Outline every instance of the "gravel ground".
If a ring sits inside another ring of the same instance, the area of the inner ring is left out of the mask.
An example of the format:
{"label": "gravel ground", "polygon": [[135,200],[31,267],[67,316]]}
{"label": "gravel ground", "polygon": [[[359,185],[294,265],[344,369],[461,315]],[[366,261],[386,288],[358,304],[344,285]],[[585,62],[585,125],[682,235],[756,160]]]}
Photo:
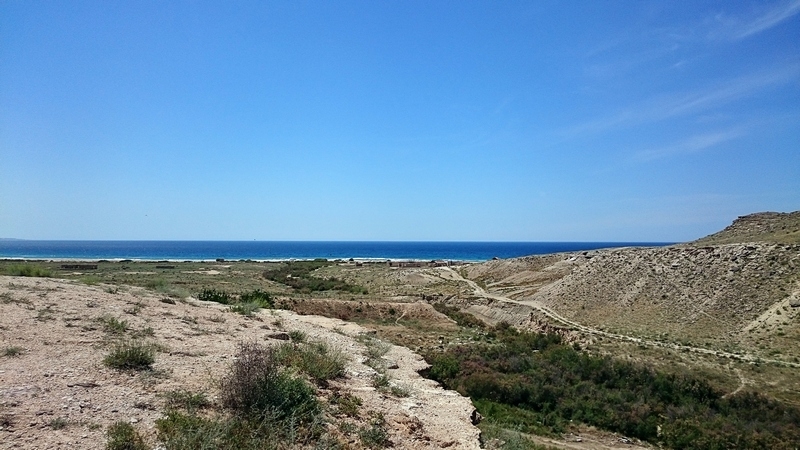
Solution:
{"label": "gravel ground", "polygon": [[[287,331],[303,331],[309,339],[320,339],[350,355],[346,377],[331,383],[330,389],[346,390],[361,398],[364,424],[371,413],[382,413],[394,448],[424,449],[429,448],[475,449],[479,448],[479,430],[470,422],[474,409],[468,399],[418,375],[427,365],[422,358],[405,347],[391,346],[386,356],[391,383],[408,392],[407,398],[387,395],[371,387],[374,370],[364,364],[366,347],[355,337],[371,331],[348,322],[316,316],[300,316],[287,311],[263,311],[251,318],[229,312],[221,305],[195,301],[168,303],[161,295],[137,288],[100,285],[92,286],[63,280],[0,276],[0,448],[74,448],[99,449],[105,447],[107,426],[117,421],[131,422],[156,446],[154,422],[163,413],[164,393],[180,389],[205,392],[214,400],[215,385],[232,361],[239,342],[279,343]],[[152,372],[128,373],[107,368],[102,361],[117,338],[107,330],[102,319],[114,318],[127,323],[125,336],[137,336],[160,345]],[[361,448],[355,439],[350,446]]]}

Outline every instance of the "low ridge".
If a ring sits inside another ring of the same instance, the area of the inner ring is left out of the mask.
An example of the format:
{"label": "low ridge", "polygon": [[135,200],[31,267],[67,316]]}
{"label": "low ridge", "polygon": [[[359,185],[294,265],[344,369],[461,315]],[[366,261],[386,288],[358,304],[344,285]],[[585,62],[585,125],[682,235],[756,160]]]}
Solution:
{"label": "low ridge", "polygon": [[[462,298],[458,305],[491,322],[506,321],[516,326],[536,328],[544,315],[573,329],[576,323],[584,327],[634,338],[747,355],[747,359],[763,358],[797,365],[800,358],[796,343],[800,336],[800,249],[799,235],[800,212],[787,213],[760,213],[741,217],[725,230],[689,244],[650,248],[624,248],[528,257],[487,262],[466,267],[462,274],[485,289],[487,298]],[[800,390],[791,396],[800,399]]]}
{"label": "low ridge", "polygon": [[732,224],[721,231],[692,242],[696,245],[729,244],[734,243],[757,242],[792,243],[800,243],[800,211],[786,213],[774,212],[761,212],[738,217]]}

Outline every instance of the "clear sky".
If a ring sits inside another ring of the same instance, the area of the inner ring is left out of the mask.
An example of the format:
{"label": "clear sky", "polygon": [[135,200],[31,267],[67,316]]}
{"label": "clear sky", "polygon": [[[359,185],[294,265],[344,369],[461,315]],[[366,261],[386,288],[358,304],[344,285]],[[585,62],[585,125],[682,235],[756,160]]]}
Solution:
{"label": "clear sky", "polygon": [[800,210],[800,0],[755,1],[362,1],[0,1],[0,237],[40,239],[678,241],[694,239],[725,227],[738,215],[760,211]]}

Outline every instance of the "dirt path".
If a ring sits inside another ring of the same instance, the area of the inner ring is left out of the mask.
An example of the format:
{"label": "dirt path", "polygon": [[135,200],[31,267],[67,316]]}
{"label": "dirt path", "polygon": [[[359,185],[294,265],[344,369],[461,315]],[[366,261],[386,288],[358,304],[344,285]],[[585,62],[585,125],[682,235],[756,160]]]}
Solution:
{"label": "dirt path", "polygon": [[734,371],[739,379],[740,383],[738,387],[733,391],[727,394],[723,395],[722,399],[723,398],[729,397],[735,395],[743,389],[748,383],[747,379],[744,377],[740,369],[736,368],[735,367]]}
{"label": "dirt path", "polygon": [[526,437],[538,445],[554,447],[561,449],[572,450],[640,450],[653,449],[654,446],[634,444],[628,439],[615,436],[610,437],[605,433],[599,436],[589,433],[584,433],[578,436],[568,436],[561,440],[533,435],[526,435]]}
{"label": "dirt path", "polygon": [[645,345],[687,351],[739,360],[747,362],[767,362],[790,367],[800,367],[800,363],[795,363],[771,359],[760,358],[752,355],[744,354],[738,354],[722,351],[699,347],[681,345],[645,339],[604,331],[584,325],[569,319],[559,314],[537,301],[533,300],[516,300],[500,295],[488,292],[472,280],[467,279],[450,267],[441,267],[440,271],[447,274],[442,278],[460,281],[467,284],[472,290],[475,296],[490,299],[497,301],[528,306],[540,312],[555,321],[584,333]]}

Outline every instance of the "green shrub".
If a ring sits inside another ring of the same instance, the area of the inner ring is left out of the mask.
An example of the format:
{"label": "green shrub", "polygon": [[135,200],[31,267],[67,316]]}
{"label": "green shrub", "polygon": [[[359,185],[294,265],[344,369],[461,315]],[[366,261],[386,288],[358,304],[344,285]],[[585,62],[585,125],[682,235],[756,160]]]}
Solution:
{"label": "green shrub", "polygon": [[450,354],[436,355],[432,362],[431,368],[429,370],[432,377],[438,380],[446,380],[454,378],[459,373],[459,361],[454,355]]}
{"label": "green shrub", "polygon": [[555,447],[537,445],[516,428],[512,430],[503,428],[483,420],[479,425],[481,432],[480,439],[482,444],[482,448],[488,448],[488,443],[493,441],[496,442],[502,442],[502,450],[555,450]]}
{"label": "green shrub", "polygon": [[24,350],[22,347],[12,346],[8,347],[6,347],[3,351],[3,356],[10,357],[16,357],[20,355],[21,355]]}
{"label": "green shrub", "polygon": [[355,339],[365,345],[367,360],[365,364],[380,373],[384,373],[386,369],[386,361],[382,358],[391,350],[391,345],[367,334],[361,333]]}
{"label": "green shrub", "polygon": [[391,383],[390,377],[384,373],[379,373],[372,376],[372,385],[377,391],[397,397],[407,397],[410,395],[409,391],[405,388]]}
{"label": "green shrub", "polygon": [[237,356],[228,373],[221,381],[220,396],[222,405],[236,414],[252,418],[269,418],[273,420],[291,420],[300,423],[308,422],[315,418],[320,408],[314,394],[314,390],[303,379],[293,376],[288,372],[280,368],[274,350],[255,343],[241,343]]}
{"label": "green shrub", "polygon": [[62,417],[58,417],[54,419],[53,419],[48,422],[48,426],[54,430],[60,430],[66,428],[70,423],[66,418]]}
{"label": "green shrub", "polygon": [[251,316],[261,308],[270,308],[274,307],[273,299],[269,293],[259,290],[255,290],[240,294],[237,299],[229,293],[212,289],[203,289],[197,296],[198,300],[214,302],[230,306],[230,310],[247,316]]}
{"label": "green shrub", "polygon": [[310,343],[299,343],[291,342],[280,345],[276,351],[276,356],[279,363],[293,367],[306,374],[318,383],[324,383],[329,380],[344,376],[347,358],[341,351],[331,348],[324,342],[317,341]]}
{"label": "green shrub", "polygon": [[392,395],[396,397],[403,398],[410,396],[410,392],[407,388],[400,386],[392,384],[389,388],[388,392]]}
{"label": "green shrub", "polygon": [[389,377],[385,374],[377,374],[372,377],[372,386],[378,390],[383,391],[387,390],[390,386],[390,381]]}
{"label": "green shrub", "polygon": [[271,294],[270,294],[259,289],[243,293],[239,295],[239,303],[254,303],[258,304],[261,308],[274,308],[274,303]]}
{"label": "green shrub", "polygon": [[150,289],[162,292],[166,292],[169,288],[169,284],[163,277],[158,277],[153,279],[149,280],[145,283],[145,286]]}
{"label": "green shrub", "polygon": [[159,276],[159,277],[149,280],[145,283],[145,287],[172,297],[179,298],[185,298],[190,296],[190,292],[185,289],[186,288],[171,285],[167,280]]}
{"label": "green shrub", "polygon": [[705,380],[686,374],[665,373],[637,364],[604,356],[593,356],[563,342],[555,335],[520,333],[505,324],[493,330],[494,342],[450,347],[446,352],[429,354],[426,358],[432,365],[429,375],[449,388],[470,396],[477,409],[484,417],[501,425],[520,427],[521,432],[541,434],[564,432],[572,422],[585,424],[674,448],[792,448],[793,443],[800,442],[800,409],[753,393],[744,392],[725,397]]}
{"label": "green shrub", "polygon": [[362,403],[361,399],[350,393],[342,393],[337,391],[332,394],[330,398],[330,403],[337,407],[338,411],[343,414],[350,417],[358,417]]}
{"label": "green shrub", "polygon": [[52,270],[37,265],[26,263],[19,264],[15,264],[9,265],[6,269],[6,274],[13,276],[36,277],[52,277]]}
{"label": "green shrub", "polygon": [[[156,420],[156,426],[158,438],[168,450],[223,449],[231,449],[236,448],[235,443],[243,443],[240,435],[243,427],[236,418],[219,419],[202,417],[195,414],[189,414],[174,410],[168,410],[164,417]],[[259,448],[252,445],[241,445],[240,448]],[[244,433],[252,435],[249,429]]]}
{"label": "green shrub", "polygon": [[317,259],[312,261],[291,261],[283,263],[277,268],[265,271],[263,275],[266,279],[289,286],[300,292],[308,293],[318,291],[338,290],[358,294],[367,294],[368,292],[364,287],[350,284],[345,281],[334,278],[318,278],[310,274],[320,268],[334,264],[324,259]]}
{"label": "green shrub", "polygon": [[261,308],[260,304],[252,302],[250,303],[239,303],[231,305],[229,308],[230,311],[250,317],[256,312],[260,310]]}
{"label": "green shrub", "polygon": [[119,421],[108,427],[107,434],[107,439],[106,450],[148,450],[149,448],[145,443],[141,435],[135,429],[132,425],[126,422]]}
{"label": "green shrub", "polygon": [[122,334],[128,329],[128,325],[127,321],[108,316],[105,316],[98,319],[97,320],[102,323],[105,331],[109,333],[116,334]]}
{"label": "green shrub", "polygon": [[359,432],[359,437],[362,443],[369,448],[374,449],[378,449],[388,447],[390,444],[384,416],[379,414],[372,419],[368,427],[363,427]]}
{"label": "green shrub", "polygon": [[212,289],[204,289],[197,296],[198,300],[203,301],[207,301],[219,303],[227,305],[231,303],[232,299],[230,294]]}
{"label": "green shrub", "polygon": [[373,337],[369,336],[365,334],[360,334],[357,339],[365,345],[367,349],[367,354],[368,358],[374,359],[381,358],[387,354],[391,349],[391,344],[385,342]]}
{"label": "green shrub", "polygon": [[289,336],[292,342],[305,342],[306,340],[306,335],[304,332],[297,330],[292,330],[290,331],[289,332]]}
{"label": "green shrub", "polygon": [[467,328],[482,329],[486,328],[486,324],[482,321],[471,314],[462,312],[459,308],[445,304],[445,303],[438,302],[432,304],[435,310],[447,316],[453,320],[459,325]]}
{"label": "green shrub", "polygon": [[101,282],[101,278],[96,275],[85,275],[79,278],[80,283],[81,282],[88,285],[96,285],[100,283]]}
{"label": "green shrub", "polygon": [[[338,448],[324,446],[325,437],[319,424],[312,424],[308,426],[300,426],[296,424],[275,422],[268,418],[260,419],[251,419],[237,415],[221,417],[208,417],[172,410],[156,421],[157,436],[167,450],[283,450],[291,448]],[[322,444],[314,447],[313,443]]]}
{"label": "green shrub", "polygon": [[150,337],[154,336],[155,333],[153,328],[149,326],[141,329],[131,334],[135,337]]}
{"label": "green shrub", "polygon": [[204,393],[194,393],[184,390],[176,390],[168,392],[164,395],[166,399],[166,405],[168,409],[183,409],[191,413],[199,409],[209,408],[212,405]]}
{"label": "green shrub", "polygon": [[149,369],[155,361],[155,350],[153,345],[140,342],[141,341],[125,341],[117,344],[109,354],[105,357],[104,362],[107,366],[121,370],[142,370]]}

